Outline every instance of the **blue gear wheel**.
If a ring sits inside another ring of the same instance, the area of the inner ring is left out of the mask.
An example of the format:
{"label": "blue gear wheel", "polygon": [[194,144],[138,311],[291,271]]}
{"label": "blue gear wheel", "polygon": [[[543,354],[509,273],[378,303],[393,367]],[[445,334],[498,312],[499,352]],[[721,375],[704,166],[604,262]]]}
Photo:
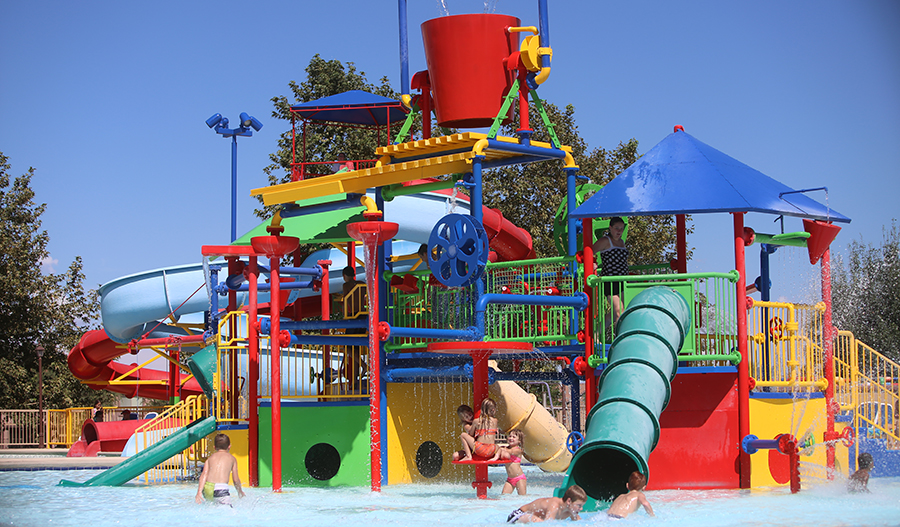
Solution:
{"label": "blue gear wheel", "polygon": [[457,214],[450,214],[445,216],[436,224],[431,233],[428,244],[429,250],[428,264],[433,275],[443,284],[448,287],[464,287],[472,284],[483,275],[488,258],[489,246],[487,235],[480,222],[469,215]]}
{"label": "blue gear wheel", "polygon": [[580,432],[576,431],[572,431],[567,437],[566,446],[570,453],[574,454],[582,445],[584,441],[584,436]]}

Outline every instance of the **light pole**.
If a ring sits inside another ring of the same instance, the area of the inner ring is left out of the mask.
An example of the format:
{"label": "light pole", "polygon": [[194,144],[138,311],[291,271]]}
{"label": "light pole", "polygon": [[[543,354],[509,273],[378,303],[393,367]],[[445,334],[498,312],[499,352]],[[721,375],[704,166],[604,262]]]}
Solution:
{"label": "light pole", "polygon": [[35,350],[38,358],[39,376],[38,380],[39,396],[39,448],[45,448],[44,427],[42,391],[42,359],[45,349],[42,345],[38,344]]}
{"label": "light pole", "polygon": [[237,137],[240,136],[248,137],[252,136],[251,128],[257,132],[263,127],[262,123],[255,118],[244,112],[240,114],[240,126],[233,129],[228,128],[229,120],[218,113],[206,120],[207,126],[226,138],[232,137],[232,173],[231,218],[231,242],[235,241],[237,237]]}

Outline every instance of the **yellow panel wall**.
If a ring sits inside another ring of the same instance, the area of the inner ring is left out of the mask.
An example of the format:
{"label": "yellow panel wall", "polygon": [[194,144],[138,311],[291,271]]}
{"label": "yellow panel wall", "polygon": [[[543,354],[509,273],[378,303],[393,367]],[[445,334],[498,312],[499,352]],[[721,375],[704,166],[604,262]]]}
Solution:
{"label": "yellow panel wall", "polygon": [[[799,440],[811,435],[816,445],[809,456],[801,454],[800,461],[801,486],[804,480],[819,481],[825,478],[826,450],[823,440],[826,426],[825,399],[821,397],[809,398],[768,398],[752,397],[750,401],[750,433],[761,439],[773,439],[780,434],[788,433],[793,435]],[[775,480],[771,472],[770,465],[785,461],[776,454],[771,454],[766,450],[760,450],[751,456],[751,487],[787,485]],[[846,470],[840,459],[847,459],[847,448],[838,443],[836,455],[836,467],[840,473]],[[843,425],[836,425],[837,431],[841,431]]]}
{"label": "yellow panel wall", "polygon": [[[462,448],[459,436],[462,431],[456,412],[457,407],[462,404],[472,405],[472,383],[390,383],[387,387],[388,413],[387,432],[388,484],[414,483],[443,481],[462,482],[474,480],[474,469],[470,467],[456,466],[451,463],[453,452]],[[421,445],[429,441],[434,443],[441,449],[441,468],[435,477],[429,478],[422,475],[417,467],[416,458]]]}
{"label": "yellow panel wall", "polygon": [[217,433],[223,433],[229,436],[231,442],[230,453],[235,456],[237,462],[239,475],[243,486],[249,486],[249,433],[247,428],[240,428],[238,429],[222,429],[217,431]]}

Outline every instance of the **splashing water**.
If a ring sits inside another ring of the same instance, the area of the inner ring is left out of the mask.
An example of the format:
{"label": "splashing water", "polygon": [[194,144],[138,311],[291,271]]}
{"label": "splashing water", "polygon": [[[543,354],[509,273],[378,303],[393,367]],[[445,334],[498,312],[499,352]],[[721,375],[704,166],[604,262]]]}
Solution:
{"label": "splashing water", "polygon": [[439,16],[447,16],[450,14],[446,4],[446,0],[436,0]]}

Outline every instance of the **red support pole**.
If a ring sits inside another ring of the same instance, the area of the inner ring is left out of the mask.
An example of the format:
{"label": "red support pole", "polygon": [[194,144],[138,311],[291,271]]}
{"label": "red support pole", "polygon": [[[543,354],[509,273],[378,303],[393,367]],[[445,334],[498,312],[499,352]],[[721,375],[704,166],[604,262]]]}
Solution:
{"label": "red support pole", "polygon": [[[741,359],[738,368],[738,408],[739,424],[738,437],[745,437],[750,434],[749,405],[749,368],[748,364],[749,356],[748,350],[747,309],[745,285],[746,285],[745,268],[744,213],[733,213],[734,219],[734,239],[735,267],[739,274],[736,286],[737,343]],[[750,488],[750,455],[739,448],[740,466],[740,488]]]}
{"label": "red support pole", "polygon": [[530,131],[528,94],[527,77],[527,70],[520,66],[519,73],[519,104],[520,124],[519,131]]}
{"label": "red support pole", "polygon": [[[594,332],[593,307],[596,300],[593,296],[593,290],[587,284],[588,277],[596,274],[592,244],[594,243],[592,222],[592,218],[584,218],[582,222],[583,230],[583,246],[582,259],[584,267],[584,291],[588,296],[589,300],[585,318],[584,338],[585,342],[585,360],[593,354],[593,336]],[[585,412],[589,412],[597,400],[597,379],[592,368],[586,368],[585,373]]]}
{"label": "red support pole", "polygon": [[[473,360],[473,408],[477,409],[479,416],[482,402],[489,396],[489,384],[488,361],[492,352],[489,350],[472,350],[470,353]],[[476,477],[472,484],[476,491],[476,494],[479,499],[485,499],[487,494],[487,489],[491,488],[492,484],[488,477],[488,468],[487,464],[482,463],[475,465]]]}
{"label": "red support pole", "polygon": [[[378,324],[379,320],[378,265],[367,266],[367,289],[369,316],[369,348],[368,352],[369,364],[368,380],[369,388],[370,422],[370,440],[371,490],[376,493],[381,491],[381,452],[380,417],[381,413],[380,396],[380,384],[379,337]],[[376,253],[377,249],[376,238],[372,237],[365,243],[366,263],[373,263],[377,260]]]}
{"label": "red support pole", "polygon": [[[237,389],[240,385],[238,357],[236,353],[229,352],[229,360],[228,358],[230,372],[228,383],[230,395],[229,406],[229,417],[233,418],[238,415],[240,406],[240,394]],[[238,257],[225,257],[228,264],[228,275],[231,276],[240,272]],[[233,290],[229,289],[228,294],[228,312],[231,313],[237,310],[237,292]],[[230,335],[237,335],[237,320],[230,318],[229,323]]]}
{"label": "red support pole", "polygon": [[[825,307],[823,318],[824,358],[824,374],[828,384],[825,391],[826,413],[826,437],[833,437],[835,432],[835,406],[834,391],[833,344],[834,339],[832,315],[831,273],[830,264],[830,247],[824,253],[821,259],[821,274],[822,296]],[[826,442],[826,455],[827,477],[830,481],[834,479],[835,465],[835,447],[834,442]]]}
{"label": "red support pole", "polygon": [[281,363],[280,322],[280,285],[279,274],[280,256],[270,257],[270,306],[271,328],[270,338],[271,402],[272,426],[272,480],[273,492],[282,492],[282,468],[281,457],[282,452],[281,423],[281,374],[280,367]]}
{"label": "red support pole", "polygon": [[684,214],[678,214],[676,217],[676,249],[677,267],[676,271],[679,273],[687,273],[686,250],[686,218]]}
{"label": "red support pole", "polygon": [[[323,321],[330,321],[330,308],[329,267],[333,262],[330,260],[318,260],[317,262],[322,268],[323,272],[321,280],[321,316]],[[330,344],[323,347],[323,366],[329,369],[331,362],[330,356],[331,348]],[[322,329],[322,335],[330,335],[330,329]]]}
{"label": "red support pole", "polygon": [[259,273],[256,256],[249,256],[249,270],[247,278],[249,286],[248,333],[248,372],[249,424],[248,428],[249,438],[248,448],[249,466],[249,485],[253,487],[259,487],[259,456],[258,452],[259,444],[258,392],[259,366],[258,301],[258,286],[257,282]]}

